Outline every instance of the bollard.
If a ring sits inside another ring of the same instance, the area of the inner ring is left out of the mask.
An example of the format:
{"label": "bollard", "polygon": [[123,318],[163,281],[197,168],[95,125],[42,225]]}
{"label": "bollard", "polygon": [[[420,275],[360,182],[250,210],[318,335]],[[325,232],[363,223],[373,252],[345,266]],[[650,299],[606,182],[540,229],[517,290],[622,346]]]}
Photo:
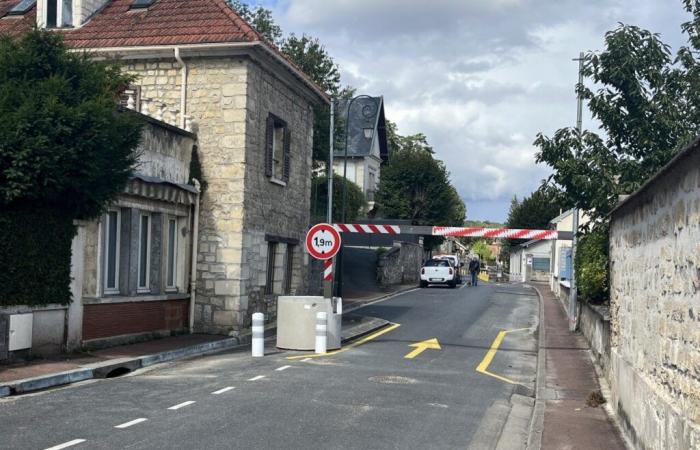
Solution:
{"label": "bollard", "polygon": [[264,314],[260,313],[254,313],[252,317],[252,357],[264,357]]}
{"label": "bollard", "polygon": [[340,298],[337,298],[337,313],[338,315],[342,315],[343,311],[342,298],[338,297]]}
{"label": "bollard", "polygon": [[316,325],[315,348],[315,354],[322,354],[326,353],[327,349],[327,312],[318,312],[316,316]]}

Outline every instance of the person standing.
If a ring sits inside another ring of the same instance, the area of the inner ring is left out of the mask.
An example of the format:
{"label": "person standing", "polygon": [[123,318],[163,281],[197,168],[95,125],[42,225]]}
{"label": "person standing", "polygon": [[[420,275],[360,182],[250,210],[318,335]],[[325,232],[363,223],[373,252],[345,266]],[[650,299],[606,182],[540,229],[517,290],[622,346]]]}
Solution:
{"label": "person standing", "polygon": [[477,286],[478,279],[478,275],[480,270],[480,264],[478,260],[479,259],[475,257],[470,261],[468,269],[471,275],[471,282],[472,286]]}

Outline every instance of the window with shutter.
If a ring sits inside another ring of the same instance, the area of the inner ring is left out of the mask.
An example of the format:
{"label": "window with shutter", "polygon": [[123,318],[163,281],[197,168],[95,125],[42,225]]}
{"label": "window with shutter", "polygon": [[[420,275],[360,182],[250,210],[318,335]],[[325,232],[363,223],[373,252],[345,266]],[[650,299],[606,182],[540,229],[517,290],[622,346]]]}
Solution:
{"label": "window with shutter", "polygon": [[266,125],[267,126],[266,133],[265,169],[266,175],[274,183],[284,185],[289,180],[290,162],[290,134],[286,122],[273,114],[269,114]]}

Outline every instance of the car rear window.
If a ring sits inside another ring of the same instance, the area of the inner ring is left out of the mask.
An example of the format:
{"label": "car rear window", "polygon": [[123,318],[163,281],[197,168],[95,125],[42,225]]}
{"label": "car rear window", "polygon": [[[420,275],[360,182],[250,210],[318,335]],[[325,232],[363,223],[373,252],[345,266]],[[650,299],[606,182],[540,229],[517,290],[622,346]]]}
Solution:
{"label": "car rear window", "polygon": [[449,267],[450,265],[448,261],[446,260],[430,260],[425,263],[426,268],[427,267]]}

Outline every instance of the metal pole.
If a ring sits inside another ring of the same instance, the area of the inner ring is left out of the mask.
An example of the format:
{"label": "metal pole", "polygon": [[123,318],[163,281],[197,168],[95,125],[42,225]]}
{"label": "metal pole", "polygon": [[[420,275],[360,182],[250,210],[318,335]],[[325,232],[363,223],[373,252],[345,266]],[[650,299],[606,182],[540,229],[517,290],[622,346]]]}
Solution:
{"label": "metal pole", "polygon": [[[573,234],[572,240],[571,273],[570,287],[569,310],[569,327],[572,332],[578,328],[577,299],[576,270],[576,266],[575,262],[577,247],[577,235],[579,227],[579,209],[574,207],[573,212],[572,230]],[[578,93],[577,114],[577,129],[580,137],[582,133],[582,125],[583,99],[580,93]],[[584,53],[581,52],[578,59],[576,59],[579,63],[579,78],[577,88],[583,84]]]}
{"label": "metal pole", "polygon": [[327,223],[333,223],[332,215],[333,201],[333,178],[334,170],[333,166],[334,154],[334,106],[335,100],[332,98],[330,109],[329,152],[329,164],[327,172],[328,180],[328,192]]}

